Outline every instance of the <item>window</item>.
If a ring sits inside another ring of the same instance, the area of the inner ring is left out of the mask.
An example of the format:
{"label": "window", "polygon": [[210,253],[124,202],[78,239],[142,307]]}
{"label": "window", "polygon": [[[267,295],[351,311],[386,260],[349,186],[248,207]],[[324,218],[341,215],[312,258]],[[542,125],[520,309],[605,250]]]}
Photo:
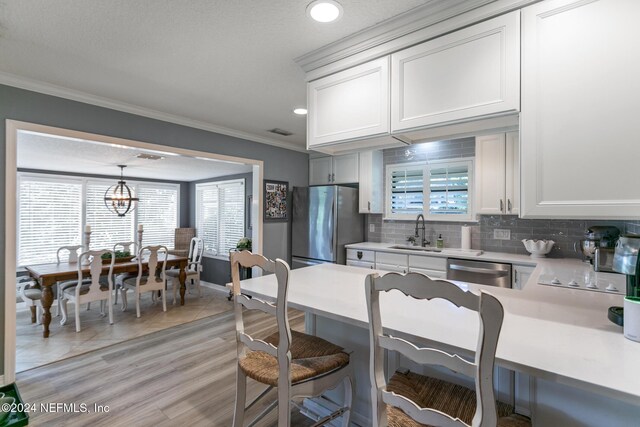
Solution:
{"label": "window", "polygon": [[205,247],[205,255],[227,257],[230,249],[235,248],[238,242],[245,234],[245,189],[244,180],[233,180],[196,184],[196,225],[198,236],[203,239]]}
{"label": "window", "polygon": [[390,219],[415,219],[418,214],[423,214],[426,219],[448,221],[469,221],[473,219],[472,189],[473,159],[434,160],[428,163],[411,163],[386,166],[386,217]]}
{"label": "window", "polygon": [[178,225],[179,193],[179,184],[170,184],[129,182],[141,200],[135,210],[122,218],[108,211],[104,203],[104,194],[109,187],[114,184],[115,180],[90,179],[79,177],[65,177],[41,174],[21,174],[19,176],[18,201],[18,242],[17,261],[20,266],[39,263],[55,262],[57,249],[62,246],[83,244],[83,230],[86,223],[92,226],[90,248],[95,249],[112,248],[115,243],[136,240],[135,224],[144,224],[143,244],[162,244],[173,248],[175,229]]}
{"label": "window", "polygon": [[81,245],[82,209],[82,182],[77,180],[19,175],[18,220],[18,265],[56,262],[56,252],[59,247],[69,245]]}

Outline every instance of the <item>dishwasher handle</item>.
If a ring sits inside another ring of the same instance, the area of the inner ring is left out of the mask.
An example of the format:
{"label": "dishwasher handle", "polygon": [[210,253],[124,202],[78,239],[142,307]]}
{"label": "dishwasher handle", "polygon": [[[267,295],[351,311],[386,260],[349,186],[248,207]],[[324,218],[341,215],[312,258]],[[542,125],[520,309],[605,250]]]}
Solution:
{"label": "dishwasher handle", "polygon": [[495,276],[499,277],[503,277],[509,274],[509,270],[503,269],[497,269],[499,270],[474,267],[463,266],[456,264],[451,264],[447,267],[451,270],[455,270],[479,274]]}

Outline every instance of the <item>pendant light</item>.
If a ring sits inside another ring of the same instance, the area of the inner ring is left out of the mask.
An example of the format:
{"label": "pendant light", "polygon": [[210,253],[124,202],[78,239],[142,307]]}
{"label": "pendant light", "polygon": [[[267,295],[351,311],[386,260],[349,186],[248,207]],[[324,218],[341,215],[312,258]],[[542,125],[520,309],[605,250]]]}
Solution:
{"label": "pendant light", "polygon": [[105,205],[109,211],[116,214],[121,217],[123,217],[129,212],[135,209],[139,200],[135,195],[132,189],[125,183],[123,176],[123,171],[126,165],[118,165],[121,169],[121,177],[117,184],[109,187],[105,193],[104,200]]}

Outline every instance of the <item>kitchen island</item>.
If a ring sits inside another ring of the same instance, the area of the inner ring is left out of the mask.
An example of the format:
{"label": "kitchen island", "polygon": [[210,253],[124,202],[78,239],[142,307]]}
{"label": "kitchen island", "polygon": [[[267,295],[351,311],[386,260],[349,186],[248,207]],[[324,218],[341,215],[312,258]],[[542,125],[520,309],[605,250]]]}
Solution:
{"label": "kitchen island", "polygon": [[[496,354],[496,362],[499,366],[516,372],[514,400],[517,407],[528,407],[535,425],[545,426],[558,425],[629,426],[636,425],[640,419],[640,344],[624,338],[620,327],[610,322],[606,315],[609,306],[623,304],[621,295],[537,285],[538,276],[559,262],[568,269],[578,260],[541,260],[523,290],[497,288],[459,282],[460,287],[474,291],[482,289],[495,295],[505,307],[504,322]],[[307,312],[314,321],[308,323],[310,331],[352,350],[357,380],[357,398],[354,407],[354,420],[364,425],[370,421],[368,363],[368,319],[363,280],[373,270],[332,264],[324,264],[291,271],[288,306]],[[416,342],[427,343],[445,349],[469,353],[475,349],[478,322],[475,314],[442,301],[417,301],[392,292],[380,299],[384,326],[397,335]],[[242,292],[262,298],[274,300],[277,288],[274,275],[242,281]]]}

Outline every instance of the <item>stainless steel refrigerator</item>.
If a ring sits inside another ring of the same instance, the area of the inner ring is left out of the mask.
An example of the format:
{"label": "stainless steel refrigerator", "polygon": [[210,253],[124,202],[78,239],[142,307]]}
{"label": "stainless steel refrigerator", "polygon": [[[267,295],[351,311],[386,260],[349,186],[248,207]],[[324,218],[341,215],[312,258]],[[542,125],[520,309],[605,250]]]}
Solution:
{"label": "stainless steel refrigerator", "polygon": [[333,186],[293,187],[292,216],[292,269],[323,263],[332,263],[345,264],[346,258],[345,245],[364,241],[364,215],[358,213],[358,189],[349,187],[333,185]]}

